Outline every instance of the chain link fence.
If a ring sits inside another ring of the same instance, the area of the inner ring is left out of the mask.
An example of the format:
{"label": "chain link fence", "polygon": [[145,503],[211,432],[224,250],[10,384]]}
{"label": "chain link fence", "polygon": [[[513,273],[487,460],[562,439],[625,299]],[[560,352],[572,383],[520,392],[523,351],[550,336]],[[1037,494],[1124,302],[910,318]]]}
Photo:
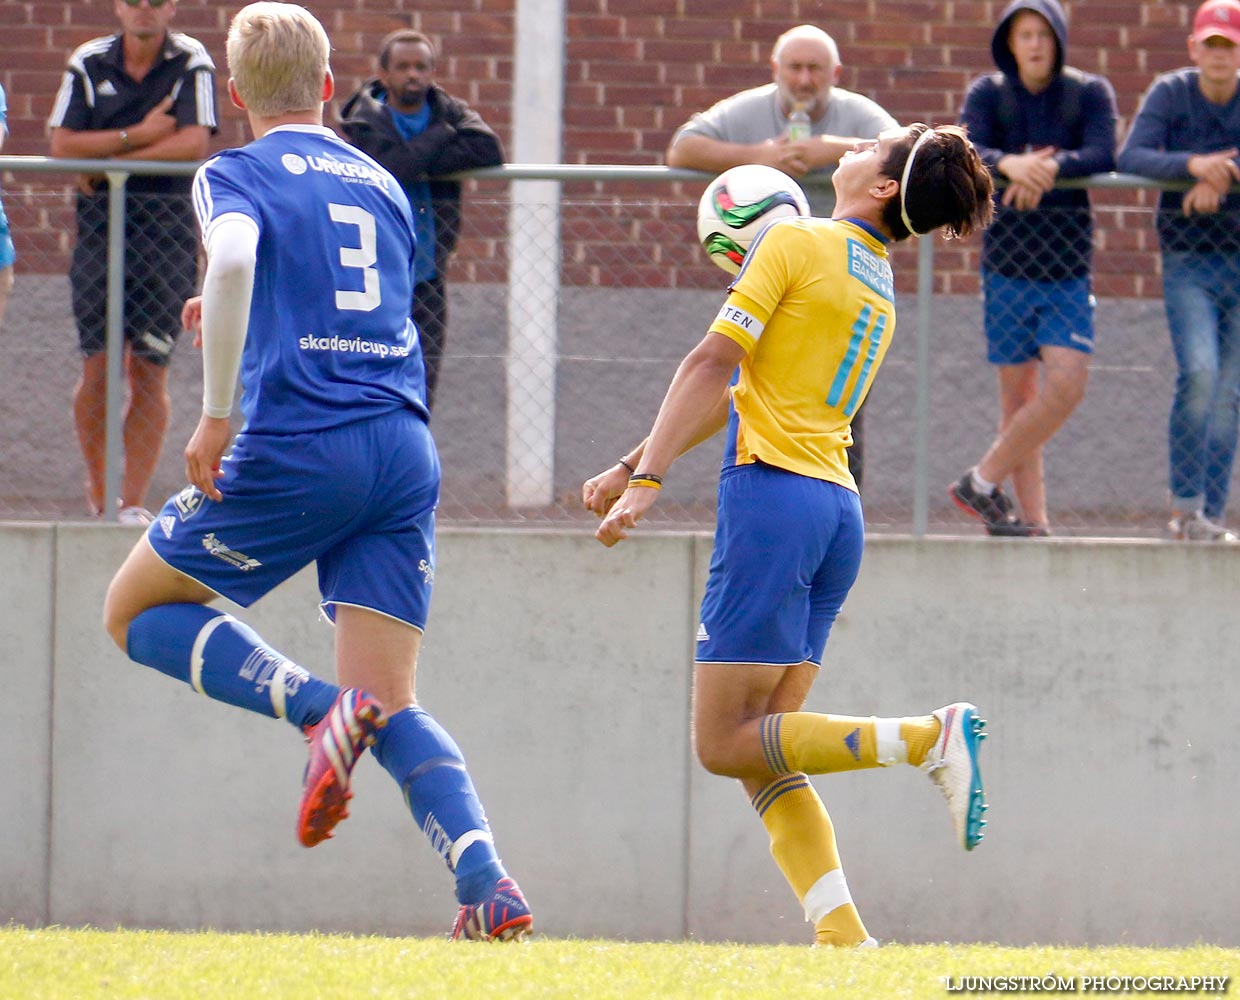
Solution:
{"label": "chain link fence", "polygon": [[[703,183],[682,172],[643,167],[655,181],[610,176],[607,168],[542,168],[506,167],[483,172],[466,186],[464,235],[449,273],[446,349],[431,423],[444,465],[441,522],[462,525],[592,525],[580,506],[580,482],[612,463],[645,435],[680,359],[700,339],[724,298],[728,276],[707,262],[695,235],[696,204]],[[977,273],[981,240],[949,245],[937,239],[919,250],[914,241],[894,249],[900,316],[895,340],[865,407],[863,500],[870,531],[977,534],[981,529],[950,504],[945,487],[980,458],[994,438],[999,415],[996,370],[988,362]],[[1099,210],[1093,236],[1096,344],[1083,401],[1045,449],[1045,479],[1052,529],[1058,535],[1157,536],[1165,531],[1167,503],[1167,421],[1176,371],[1159,290],[1150,191],[1124,193]],[[73,188],[23,173],[23,157],[3,158],[5,200],[19,256],[16,281],[0,341],[0,518],[72,521],[90,516],[72,401],[83,369],[69,272],[74,240]],[[201,373],[197,353],[183,335],[167,367],[172,416],[147,499],[153,508],[184,484],[181,453],[201,410]],[[676,463],[651,519],[658,527],[711,528],[721,444],[706,443]],[[176,270],[154,241],[140,247],[145,273],[164,276]]]}

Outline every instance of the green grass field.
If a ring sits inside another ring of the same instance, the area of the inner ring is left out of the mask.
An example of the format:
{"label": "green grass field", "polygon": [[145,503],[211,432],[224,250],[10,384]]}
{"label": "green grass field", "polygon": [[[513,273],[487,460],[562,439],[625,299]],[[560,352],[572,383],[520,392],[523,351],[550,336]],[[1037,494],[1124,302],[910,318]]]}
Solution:
{"label": "green grass field", "polygon": [[802,947],[680,943],[647,944],[535,938],[526,944],[488,946],[435,939],[273,934],[269,935],[8,928],[0,929],[0,997],[45,1000],[108,998],[303,1000],[382,997],[453,998],[681,998],[918,997],[971,996],[962,977],[1074,977],[1072,993],[1105,992],[1086,988],[1085,977],[1240,976],[1240,950],[1205,947],[1174,949],[889,945],[875,951],[847,952]]}

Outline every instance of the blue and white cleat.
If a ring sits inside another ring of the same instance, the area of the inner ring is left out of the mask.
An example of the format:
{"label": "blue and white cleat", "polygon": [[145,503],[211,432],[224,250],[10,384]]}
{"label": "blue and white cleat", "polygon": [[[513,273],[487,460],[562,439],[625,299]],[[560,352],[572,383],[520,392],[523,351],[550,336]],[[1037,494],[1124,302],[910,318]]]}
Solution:
{"label": "blue and white cleat", "polygon": [[985,721],[978,717],[976,707],[969,703],[954,703],[931,713],[941,722],[941,733],[934,746],[929,750],[921,767],[939,787],[947,800],[957,839],[965,850],[972,850],[981,842],[986,821],[983,817],[988,808],[977,760],[980,741],[985,739]]}

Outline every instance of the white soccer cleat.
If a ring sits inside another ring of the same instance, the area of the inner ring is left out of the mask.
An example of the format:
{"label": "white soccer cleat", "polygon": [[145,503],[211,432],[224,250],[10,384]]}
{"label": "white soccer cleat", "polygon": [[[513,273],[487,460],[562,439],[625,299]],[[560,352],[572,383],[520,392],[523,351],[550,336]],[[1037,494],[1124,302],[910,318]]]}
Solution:
{"label": "white soccer cleat", "polygon": [[969,703],[954,703],[931,713],[941,722],[941,733],[934,746],[929,750],[921,767],[939,787],[947,800],[957,839],[965,850],[972,850],[981,842],[986,821],[983,816],[987,808],[977,757],[980,742],[985,739],[985,721],[978,717],[976,707]]}

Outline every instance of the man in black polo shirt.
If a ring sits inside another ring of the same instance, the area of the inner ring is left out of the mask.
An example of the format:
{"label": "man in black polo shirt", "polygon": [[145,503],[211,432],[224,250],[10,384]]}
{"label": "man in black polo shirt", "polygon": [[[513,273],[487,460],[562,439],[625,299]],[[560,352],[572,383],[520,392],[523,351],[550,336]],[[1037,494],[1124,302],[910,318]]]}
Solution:
{"label": "man in black polo shirt", "polygon": [[[71,56],[49,121],[53,157],[194,161],[204,159],[216,121],[213,62],[202,44],[187,35],[168,31],[176,0],[113,0],[123,31],[82,44]],[[166,368],[181,328],[180,313],[183,302],[195,293],[197,238],[190,198],[191,177],[132,176],[127,182],[124,323],[129,400],[124,417],[125,461],[118,503],[122,522],[148,523],[144,499],[159,458],[170,415]],[[74,310],[84,362],[83,375],[74,395],[74,417],[87,472],[87,499],[93,513],[100,515],[109,499],[104,496],[106,381],[105,343],[108,192],[103,177],[83,175],[77,200],[77,242],[70,271]]]}

